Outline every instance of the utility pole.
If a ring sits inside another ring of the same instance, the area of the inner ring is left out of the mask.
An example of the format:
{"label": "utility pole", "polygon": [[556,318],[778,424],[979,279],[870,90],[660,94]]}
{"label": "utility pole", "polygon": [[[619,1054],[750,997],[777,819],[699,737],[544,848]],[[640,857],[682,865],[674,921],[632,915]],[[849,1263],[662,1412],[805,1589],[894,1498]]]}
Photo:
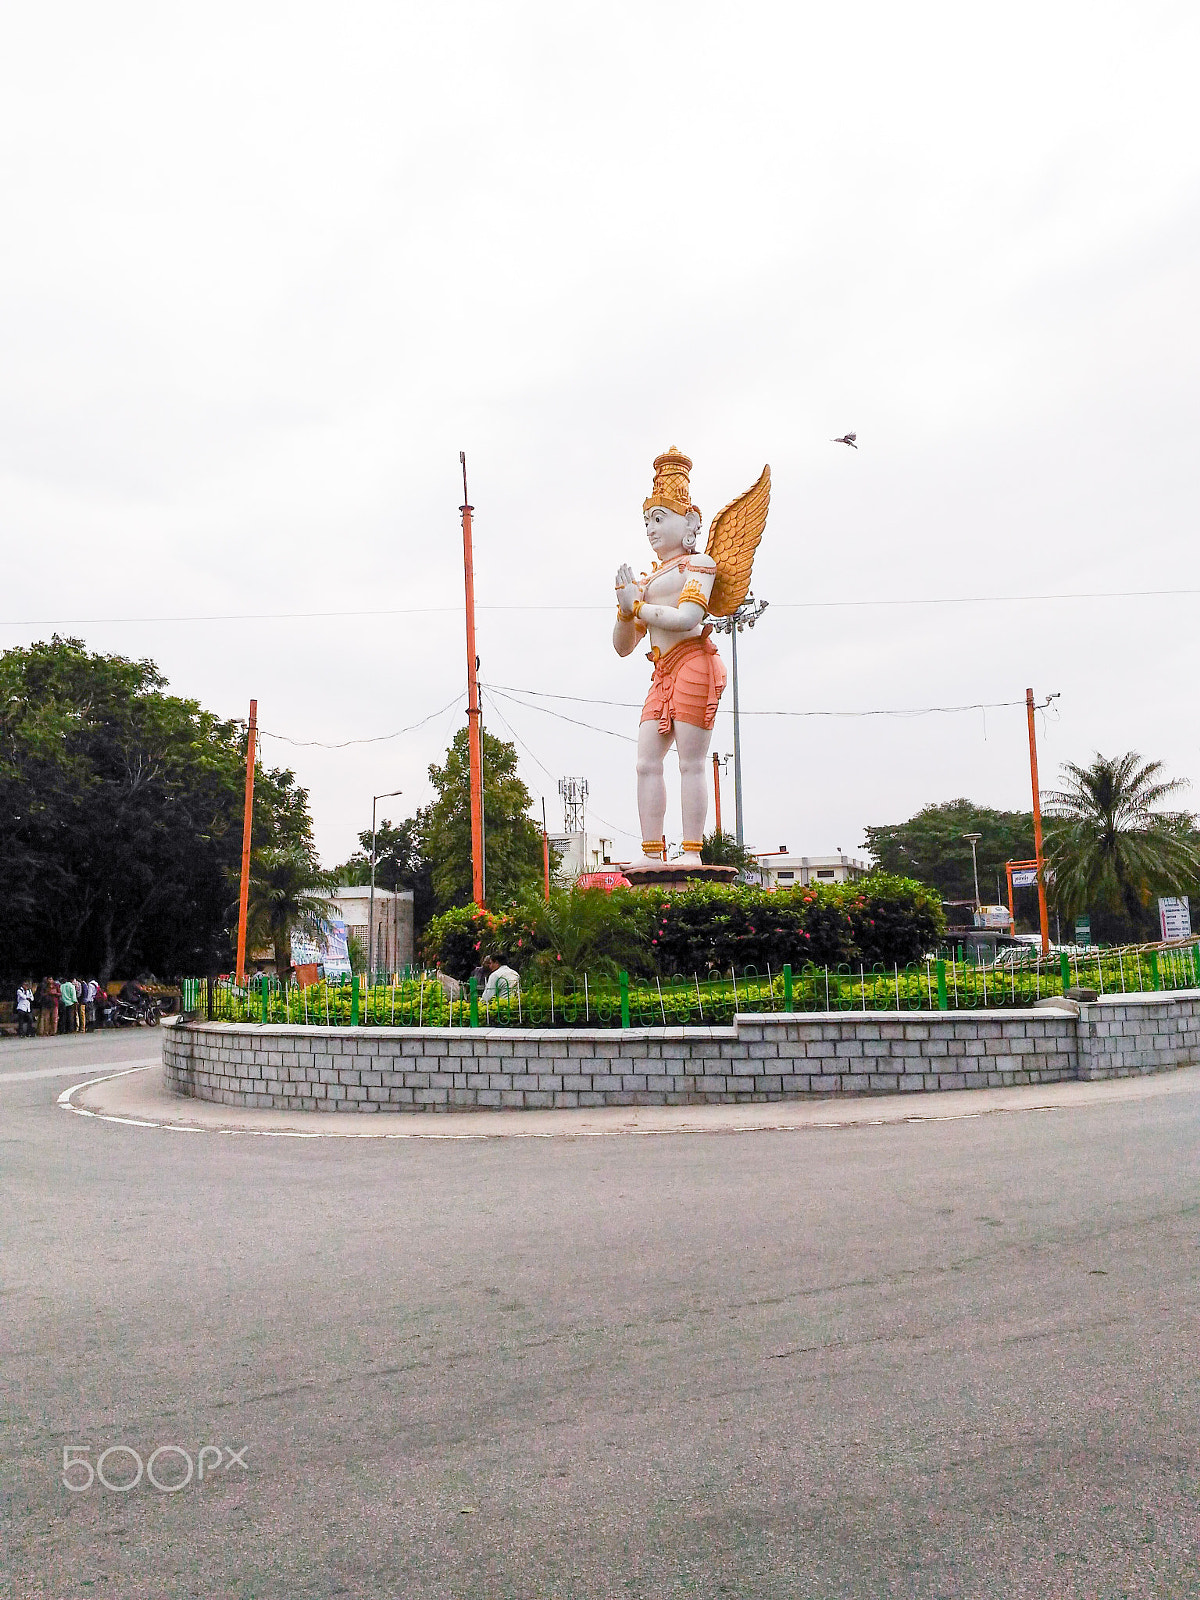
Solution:
{"label": "utility pole", "polygon": [[978,913],[981,907],[981,900],[979,886],[976,846],[982,837],[982,833],[969,833],[963,837],[971,843],[973,862],[975,892],[976,912]]}
{"label": "utility pole", "polygon": [[543,796],[542,802],[543,818],[543,855],[544,877],[544,890],[545,900],[548,905],[550,898],[550,864],[545,800]]}
{"label": "utility pole", "polygon": [[735,834],[737,845],[742,848],[744,844],[743,829],[742,773],[741,756],[739,691],[737,656],[737,636],[739,629],[732,625],[730,630],[731,642],[734,745]]}
{"label": "utility pole", "polygon": [[752,629],[768,607],[769,602],[756,600],[751,593],[742,604],[728,617],[713,620],[712,625],[715,632],[729,632],[731,639],[731,658],[734,730],[734,764],[736,840],[739,846],[744,846],[742,789],[739,689],[737,651],[737,635],[747,626]]}
{"label": "utility pole", "polygon": [[478,685],[478,661],[476,649],[472,531],[473,508],[469,502],[465,452],[459,451],[462,470],[464,502],[461,508],[463,532],[467,664],[468,674],[468,730],[473,900],[480,907],[484,906],[481,720]]}
{"label": "utility pole", "polygon": [[[245,984],[249,876],[253,807],[257,701],[253,698],[250,703],[247,750],[247,765],[245,787],[243,840],[241,867],[236,965],[236,980],[239,987]],[[280,981],[287,981],[285,973]]]}
{"label": "utility pole", "polygon": [[376,864],[376,805],[378,798],[399,796],[403,791],[392,791],[373,796],[372,807],[371,850],[371,866],[368,929],[368,950],[367,981],[369,986],[373,983],[375,946],[374,933],[375,929],[374,910]]}
{"label": "utility pole", "polygon": [[715,810],[715,832],[720,835],[722,831],[721,797],[720,792],[720,756],[714,752],[712,756]]}
{"label": "utility pole", "polygon": [[1032,793],[1035,852],[1042,954],[1046,957],[1049,953],[1049,932],[1042,836],[1040,793],[1037,759],[1035,722],[1035,702],[1032,688],[1027,688],[1026,697]]}

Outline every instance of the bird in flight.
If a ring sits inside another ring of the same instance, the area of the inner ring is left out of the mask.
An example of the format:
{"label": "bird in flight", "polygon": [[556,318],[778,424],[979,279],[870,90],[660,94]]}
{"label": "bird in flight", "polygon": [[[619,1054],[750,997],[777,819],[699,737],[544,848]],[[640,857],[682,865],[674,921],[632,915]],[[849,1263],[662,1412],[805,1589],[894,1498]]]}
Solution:
{"label": "bird in flight", "polygon": [[856,440],[857,436],[855,432],[850,432],[845,435],[830,441],[844,444],[852,448],[857,449]]}

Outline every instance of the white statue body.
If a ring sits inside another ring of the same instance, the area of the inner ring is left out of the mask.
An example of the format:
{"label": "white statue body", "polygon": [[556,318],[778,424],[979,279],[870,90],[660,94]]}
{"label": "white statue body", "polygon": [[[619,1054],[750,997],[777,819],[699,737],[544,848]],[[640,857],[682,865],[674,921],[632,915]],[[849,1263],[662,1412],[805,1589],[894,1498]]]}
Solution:
{"label": "white statue body", "polygon": [[[621,657],[629,656],[647,635],[656,662],[685,640],[705,640],[707,607],[717,570],[716,561],[695,549],[701,523],[700,513],[693,508],[684,514],[660,505],[647,505],[644,514],[647,537],[656,558],[654,570],[639,581],[628,564],[619,567],[616,577],[618,615],[613,634],[614,648]],[[672,745],[677,748],[680,772],[683,849],[679,865],[698,865],[708,805],[706,760],[712,737],[711,720],[707,728],[673,715],[664,729],[662,717],[642,721],[639,729],[637,767],[637,799],[644,850],[637,866],[656,866],[662,863],[661,844],[655,854],[649,848],[662,838],[666,811],[665,758]],[[680,600],[686,587],[697,598]],[[717,695],[725,681],[722,668]]]}

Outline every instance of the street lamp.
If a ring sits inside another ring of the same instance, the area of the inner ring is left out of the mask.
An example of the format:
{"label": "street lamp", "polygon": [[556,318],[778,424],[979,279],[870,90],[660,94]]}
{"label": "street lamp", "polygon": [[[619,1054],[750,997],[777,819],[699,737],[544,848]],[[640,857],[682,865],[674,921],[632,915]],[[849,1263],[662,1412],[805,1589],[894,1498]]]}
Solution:
{"label": "street lamp", "polygon": [[730,616],[712,620],[713,631],[730,634],[732,671],[734,734],[734,760],[736,839],[739,846],[744,845],[743,824],[740,726],[737,648],[737,636],[747,625],[751,630],[768,607],[769,602],[757,600],[749,593],[746,599]]}
{"label": "street lamp", "polygon": [[376,849],[376,805],[379,798],[400,796],[404,791],[390,791],[373,796],[372,815],[371,869],[368,926],[368,965],[367,980],[369,988],[373,982],[374,962],[374,936],[375,928],[373,912],[375,891]]}
{"label": "street lamp", "polygon": [[969,833],[961,837],[971,842],[975,890],[976,912],[981,909],[981,900],[979,886],[976,846],[983,836],[979,833]]}

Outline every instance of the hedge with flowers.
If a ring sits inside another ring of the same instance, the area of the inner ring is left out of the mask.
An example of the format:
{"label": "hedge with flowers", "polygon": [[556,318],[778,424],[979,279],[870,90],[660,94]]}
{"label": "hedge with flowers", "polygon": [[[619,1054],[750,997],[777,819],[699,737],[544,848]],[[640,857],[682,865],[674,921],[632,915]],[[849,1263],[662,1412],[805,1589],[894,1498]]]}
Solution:
{"label": "hedge with flowers", "polygon": [[581,976],[583,971],[616,966],[644,975],[703,972],[710,968],[780,968],[784,965],[906,964],[933,950],[946,929],[940,900],[934,891],[915,881],[878,872],[852,883],[776,890],[700,884],[668,895],[652,889],[557,890],[548,909],[542,900],[532,900],[498,911],[469,906],[444,913],[427,924],[422,948],[423,960],[463,979],[489,954],[501,957],[525,976],[556,970]]}

